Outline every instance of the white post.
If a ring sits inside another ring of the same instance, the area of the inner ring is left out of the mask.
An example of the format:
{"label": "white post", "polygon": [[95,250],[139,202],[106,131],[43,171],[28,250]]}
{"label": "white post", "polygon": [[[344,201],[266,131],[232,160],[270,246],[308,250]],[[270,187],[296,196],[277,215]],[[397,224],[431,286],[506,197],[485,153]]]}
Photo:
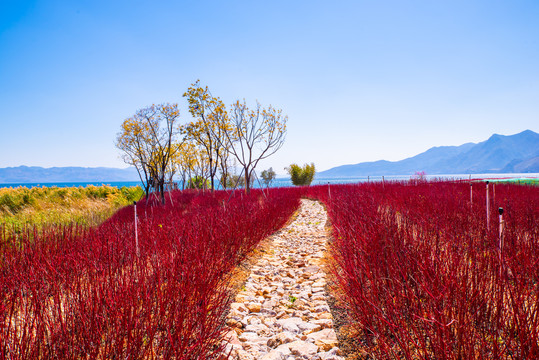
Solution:
{"label": "white post", "polygon": [[489,220],[489,212],[490,208],[489,193],[489,181],[486,181],[486,217],[487,225],[487,229],[488,231],[490,227]]}
{"label": "white post", "polygon": [[498,211],[499,213],[499,251],[500,271],[500,277],[502,276],[503,260],[503,229],[504,231],[503,211],[504,211],[502,207],[499,207]]}
{"label": "white post", "polygon": [[499,212],[499,242],[500,252],[503,248],[503,239],[502,241],[503,235],[503,227],[504,223],[503,218],[503,208],[500,207],[498,210]]}
{"label": "white post", "polygon": [[134,201],[134,209],[135,235],[136,254],[138,258],[140,255],[138,239],[137,216],[136,205],[136,201]]}
{"label": "white post", "polygon": [[330,184],[330,182],[328,182],[328,183],[328,192],[329,200],[331,200]]}

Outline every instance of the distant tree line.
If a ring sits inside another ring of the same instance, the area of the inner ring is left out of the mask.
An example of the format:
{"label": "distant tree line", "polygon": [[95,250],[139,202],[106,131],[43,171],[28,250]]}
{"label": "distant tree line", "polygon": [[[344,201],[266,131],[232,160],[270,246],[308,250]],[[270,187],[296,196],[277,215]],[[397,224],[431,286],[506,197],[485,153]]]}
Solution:
{"label": "distant tree line", "polygon": [[[203,88],[198,81],[191,85],[183,95],[187,99],[193,120],[186,123],[180,123],[180,112],[178,104],[165,104],[153,105],[140,109],[132,116],[124,120],[116,139],[116,145],[122,152],[123,161],[137,169],[147,195],[151,188],[158,190],[162,203],[165,203],[165,187],[175,177],[180,179],[183,187],[215,189],[218,182],[222,188],[244,186],[249,193],[256,175],[255,170],[261,160],[268,158],[283,146],[286,135],[286,126],[288,118],[282,111],[271,106],[264,108],[258,102],[253,109],[248,108],[245,102],[237,100],[227,109],[219,97],[213,96],[207,86]],[[272,171],[264,173],[264,182],[269,186],[276,174]],[[236,174],[236,168],[240,168],[240,174]]]}

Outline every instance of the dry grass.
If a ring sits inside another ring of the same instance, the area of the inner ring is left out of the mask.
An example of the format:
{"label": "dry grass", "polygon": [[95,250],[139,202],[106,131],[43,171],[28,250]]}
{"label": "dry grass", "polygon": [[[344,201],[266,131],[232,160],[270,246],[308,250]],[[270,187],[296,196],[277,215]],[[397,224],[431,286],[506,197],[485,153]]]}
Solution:
{"label": "dry grass", "polygon": [[75,223],[87,226],[94,226],[99,224],[110,216],[117,210],[142,196],[142,191],[140,187],[122,188],[113,187],[103,186],[73,187],[69,188],[47,187],[40,187],[28,188],[24,187],[10,188],[0,188],[0,225],[4,224],[9,226],[20,227],[28,225],[65,224]]}

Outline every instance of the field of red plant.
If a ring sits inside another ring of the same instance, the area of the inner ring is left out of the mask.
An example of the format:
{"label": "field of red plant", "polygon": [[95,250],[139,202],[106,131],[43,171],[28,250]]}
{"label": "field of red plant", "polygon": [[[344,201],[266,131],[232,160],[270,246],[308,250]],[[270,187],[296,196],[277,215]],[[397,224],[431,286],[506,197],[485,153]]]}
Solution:
{"label": "field of red plant", "polygon": [[7,227],[0,230],[0,358],[17,359],[213,359],[222,351],[223,318],[229,302],[228,285],[231,271],[259,241],[281,227],[299,205],[298,192],[286,190],[253,191],[250,196],[218,192],[214,195],[189,192],[173,192],[166,206],[148,206],[142,201],[137,205],[138,249],[134,228],[134,207],[130,206],[122,209],[98,228],[85,228],[71,226],[31,229],[12,235]]}
{"label": "field of red plant", "polygon": [[[357,347],[378,359],[539,359],[539,187],[493,184],[489,186],[489,227],[487,221],[485,183],[474,183],[470,197],[470,185],[466,183],[436,182],[392,183],[387,182],[312,188],[311,193],[326,202],[333,228],[335,240],[332,251],[335,260],[334,271],[340,291],[358,338]],[[502,240],[499,233],[499,207],[504,207]]]}
{"label": "field of red plant", "polygon": [[[531,359],[539,356],[539,188],[519,185],[489,185],[489,225],[487,220],[485,183],[417,182],[406,183],[374,183],[260,191],[249,194],[218,192],[213,195],[194,192],[173,192],[164,206],[139,202],[136,238],[133,206],[125,207],[96,229],[72,226],[35,228],[12,234],[7,227],[0,230],[0,358],[17,359],[128,359],[207,359],[218,358],[223,348],[224,318],[230,300],[229,283],[232,271],[261,240],[282,226],[298,206],[301,192],[326,203],[333,228],[333,273],[356,335],[358,349],[381,359]],[[504,207],[502,238],[499,231],[498,207]]]}

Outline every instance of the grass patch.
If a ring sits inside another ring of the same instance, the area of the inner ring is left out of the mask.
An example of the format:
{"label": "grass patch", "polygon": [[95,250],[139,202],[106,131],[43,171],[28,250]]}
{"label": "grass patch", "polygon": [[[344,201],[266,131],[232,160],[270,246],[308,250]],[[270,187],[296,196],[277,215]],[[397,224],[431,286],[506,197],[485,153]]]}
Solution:
{"label": "grass patch", "polygon": [[0,225],[10,225],[15,227],[22,227],[28,225],[42,226],[48,224],[68,224],[75,223],[87,226],[94,226],[99,224],[114,213],[118,209],[142,198],[143,192],[140,186],[132,187],[116,187],[104,185],[102,186],[72,187],[67,188],[51,187],[34,187],[0,188]]}

